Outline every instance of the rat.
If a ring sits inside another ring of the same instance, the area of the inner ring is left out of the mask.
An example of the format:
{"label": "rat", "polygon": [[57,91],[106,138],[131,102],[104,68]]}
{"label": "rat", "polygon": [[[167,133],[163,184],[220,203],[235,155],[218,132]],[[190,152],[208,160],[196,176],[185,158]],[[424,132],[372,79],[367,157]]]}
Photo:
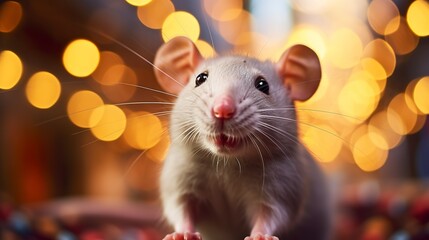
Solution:
{"label": "rat", "polygon": [[171,114],[169,127],[171,142],[160,176],[160,195],[165,218],[175,230],[163,240],[201,239],[208,240],[223,240],[326,239],[330,237],[331,222],[327,186],[323,172],[309,152],[298,140],[297,119],[294,102],[308,100],[317,90],[321,77],[321,67],[316,52],[303,45],[295,45],[286,50],[277,62],[259,60],[248,56],[226,55],[204,59],[192,41],[184,37],[176,37],[165,43],[158,49],[154,62],[154,72],[159,84],[165,91],[177,95]]}

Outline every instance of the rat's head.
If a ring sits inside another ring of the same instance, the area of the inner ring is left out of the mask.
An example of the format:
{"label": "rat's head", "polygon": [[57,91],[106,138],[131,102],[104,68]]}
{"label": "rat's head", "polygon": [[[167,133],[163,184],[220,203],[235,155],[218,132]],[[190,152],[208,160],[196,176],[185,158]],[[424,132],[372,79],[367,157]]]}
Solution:
{"label": "rat's head", "polygon": [[160,85],[168,92],[179,95],[172,116],[172,130],[177,130],[177,137],[183,137],[182,142],[188,142],[215,154],[228,155],[242,155],[249,152],[253,152],[257,149],[256,145],[278,145],[286,140],[296,142],[296,139],[290,140],[291,136],[296,138],[296,126],[293,100],[303,101],[311,97],[317,89],[321,75],[319,61],[316,54],[310,49],[302,45],[297,45],[290,48],[285,52],[276,64],[268,61],[262,62],[252,58],[241,56],[225,56],[204,60],[193,43],[187,38],[177,37],[164,44],[158,51],[155,60],[155,74]]}

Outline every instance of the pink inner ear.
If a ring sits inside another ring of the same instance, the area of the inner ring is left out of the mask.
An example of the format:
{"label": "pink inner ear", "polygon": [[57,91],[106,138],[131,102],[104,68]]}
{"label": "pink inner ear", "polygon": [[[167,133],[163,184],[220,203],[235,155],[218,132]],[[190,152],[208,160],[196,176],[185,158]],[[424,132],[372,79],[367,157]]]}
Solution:
{"label": "pink inner ear", "polygon": [[154,64],[155,66],[154,71],[157,79],[162,88],[168,92],[175,94],[178,94],[188,82],[190,76],[203,59],[197,48],[192,41],[184,37],[176,37],[171,40],[160,47],[155,57]]}
{"label": "pink inner ear", "polygon": [[320,82],[321,74],[321,69],[319,60],[315,52],[309,48],[303,45],[295,45],[286,51],[282,56],[276,66],[279,75],[283,80],[285,86],[289,93],[289,97],[294,100],[304,101],[311,97],[317,89]]}

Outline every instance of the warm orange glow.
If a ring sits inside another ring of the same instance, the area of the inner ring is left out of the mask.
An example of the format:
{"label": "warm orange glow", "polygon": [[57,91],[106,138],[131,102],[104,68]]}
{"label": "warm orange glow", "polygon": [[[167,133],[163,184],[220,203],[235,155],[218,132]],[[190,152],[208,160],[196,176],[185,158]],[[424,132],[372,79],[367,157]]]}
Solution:
{"label": "warm orange glow", "polygon": [[346,119],[353,122],[357,121],[361,122],[367,119],[373,112],[376,108],[378,104],[379,98],[379,92],[378,85],[370,82],[365,81],[351,80],[342,88],[338,98],[338,103],[340,112],[344,115],[354,117]]}
{"label": "warm orange glow", "polygon": [[[390,118],[395,119],[395,115],[398,119],[399,117],[397,114],[393,115],[390,113],[391,117],[388,117],[388,115],[387,111],[380,111],[372,116],[369,122],[368,129],[369,132],[376,132],[381,135],[383,136],[383,138],[386,142],[388,149],[391,149],[395,147],[401,142],[402,138],[402,136],[394,131],[388,123],[388,118]],[[381,149],[381,146],[377,146],[380,147]]]}
{"label": "warm orange glow", "polygon": [[161,138],[159,142],[153,147],[151,148],[146,152],[149,159],[150,159],[157,162],[161,162],[165,160],[170,144],[170,140],[169,135],[165,132],[167,132],[166,128],[164,131],[165,133]]}
{"label": "warm orange glow", "polygon": [[109,104],[98,107],[92,111],[89,121],[92,123],[99,122],[91,127],[91,131],[94,136],[98,139],[104,141],[113,141],[119,138],[125,130],[127,122],[126,116],[124,112],[118,107],[114,105],[107,105]]}
{"label": "warm orange glow", "polygon": [[375,39],[369,43],[365,46],[363,56],[375,59],[376,61],[382,65],[384,69],[386,74],[388,77],[392,75],[395,69],[396,65],[396,58],[395,53],[391,46],[385,41],[381,39]]}
{"label": "warm orange glow", "polygon": [[110,76],[113,84],[105,84],[101,86],[103,92],[107,97],[109,99],[114,102],[124,102],[128,100],[135,94],[137,87],[137,77],[133,69],[124,65],[114,65],[108,69],[105,73],[106,77]]}
{"label": "warm orange glow", "polygon": [[[308,148],[314,156],[316,160],[323,162],[332,162],[338,155],[342,147],[342,140],[338,133],[332,128],[327,125],[320,126],[312,123],[318,127],[313,127],[306,125],[301,124],[299,127],[302,134],[301,140]],[[319,143],[323,142],[323,144]]]}
{"label": "warm orange glow", "polygon": [[[393,1],[389,0],[375,0],[370,3],[368,7],[367,12],[368,21],[373,30],[379,34],[389,34],[394,32],[399,26],[399,19],[397,18],[399,15],[399,11],[397,7]],[[389,28],[386,27],[390,24]],[[393,22],[393,18],[395,21]]]}
{"label": "warm orange glow", "polygon": [[252,35],[252,32],[250,26],[252,16],[249,12],[242,10],[238,16],[230,20],[226,21],[219,22],[218,27],[220,33],[225,40],[232,44],[237,45],[242,45],[250,43]]}
{"label": "warm orange glow", "polygon": [[198,21],[193,15],[188,12],[182,11],[174,12],[167,16],[162,26],[162,37],[165,42],[175,37],[180,36],[184,36],[190,39],[194,42],[198,40],[200,33],[200,26]]}
{"label": "warm orange glow", "polygon": [[161,29],[166,18],[175,11],[175,8],[172,1],[168,0],[153,0],[147,4],[138,8],[137,11],[137,15],[141,23],[148,27],[152,29]]}
{"label": "warm orange glow", "polygon": [[421,112],[425,114],[429,114],[429,94],[428,96],[429,90],[429,77],[424,77],[419,80],[414,87],[413,98],[416,105]]}
{"label": "warm orange glow", "polygon": [[212,46],[210,44],[203,40],[197,40],[195,44],[203,57],[206,58],[214,57],[216,53]]}
{"label": "warm orange glow", "polygon": [[0,89],[2,89],[7,90],[12,88],[17,84],[21,77],[23,71],[23,67],[22,63],[20,59],[15,53],[11,51],[6,50],[0,52]]}
{"label": "warm orange glow", "polygon": [[43,72],[38,72],[31,76],[31,77],[27,83],[26,88],[26,96],[29,102],[35,107],[42,109],[46,109],[52,107],[56,103],[60,96],[61,90],[61,86],[59,80],[53,75],[51,73],[42,71]]}
{"label": "warm orange glow", "polygon": [[320,59],[324,58],[326,54],[326,42],[325,38],[320,30],[314,26],[310,25],[301,24],[294,27],[291,32],[286,44],[284,48],[277,52],[276,57],[274,60],[278,60],[285,50],[290,47],[297,44],[302,44],[307,46],[314,50]]}
{"label": "warm orange glow", "polygon": [[207,14],[213,18],[214,19],[220,21],[229,21],[233,19],[238,17],[243,9],[243,1],[241,0],[219,0],[215,1],[211,0],[204,0],[203,3],[204,8]]}
{"label": "warm orange glow", "polygon": [[[118,75],[113,76],[109,74],[107,74],[107,71],[112,67],[118,65],[123,65],[124,63],[123,59],[117,54],[113,52],[109,51],[102,51],[100,54],[100,60],[98,65],[94,72],[91,75],[95,80],[101,84],[106,85],[112,85],[115,83],[119,82],[121,80],[118,80]],[[119,77],[121,76],[120,74]]]}
{"label": "warm orange glow", "polygon": [[71,74],[77,77],[85,77],[90,75],[96,68],[99,62],[100,58],[100,54],[98,49],[95,44],[88,40],[83,39],[79,39],[73,41],[69,43],[64,52],[63,57],[63,63],[67,71]]}
{"label": "warm orange glow", "polygon": [[417,46],[419,42],[419,38],[412,32],[405,20],[406,19],[400,18],[400,24],[397,30],[393,32],[390,34],[386,35],[386,39],[392,47],[394,50],[396,54],[401,55],[407,54],[413,51]]}
{"label": "warm orange glow", "polygon": [[428,36],[429,34],[429,4],[427,1],[421,0],[417,0],[413,2],[412,2],[408,9],[406,17],[409,26],[414,33],[419,36]]}
{"label": "warm orange glow", "polygon": [[[353,156],[355,160],[356,165],[362,170],[367,172],[371,172],[380,169],[385,163],[388,155],[388,151],[380,148],[374,144],[372,139],[369,134],[365,134],[357,140],[353,148]],[[380,140],[380,136],[377,136],[375,132],[372,133],[374,139],[374,136]]]}
{"label": "warm orange glow", "polygon": [[[402,93],[395,96],[391,101],[387,109],[388,113],[388,122],[393,130],[397,133],[403,135],[409,134],[414,128],[417,122],[417,118],[416,109],[410,109],[410,106],[406,102],[406,98],[410,98],[407,94]],[[396,114],[398,116],[395,116],[395,112]]]}
{"label": "warm orange glow", "polygon": [[98,107],[103,106],[104,102],[99,95],[91,91],[83,90],[84,91],[79,91],[73,94],[70,98],[67,105],[67,113],[70,120],[77,126],[85,128],[89,128],[95,126],[100,120],[103,114],[100,110],[97,113],[99,114],[97,118],[92,112]]}
{"label": "warm orange glow", "polygon": [[7,33],[13,31],[17,26],[21,20],[22,19],[22,15],[23,13],[21,4],[15,1],[4,1],[0,6],[0,32]]}
{"label": "warm orange glow", "polygon": [[148,149],[156,145],[160,141],[163,131],[161,122],[158,117],[148,112],[136,112],[128,115],[128,124],[124,136],[127,143],[134,148],[139,149]]}
{"label": "warm orange glow", "polygon": [[[127,1],[130,5],[137,6],[144,6],[154,1],[152,0],[126,0],[126,3]],[[159,0],[155,0],[157,1]]]}
{"label": "warm orange glow", "polygon": [[343,69],[347,69],[355,66],[358,64],[363,52],[363,44],[361,40],[357,34],[351,29],[347,28],[340,28],[331,34],[329,39],[327,55],[329,61],[336,67]]}

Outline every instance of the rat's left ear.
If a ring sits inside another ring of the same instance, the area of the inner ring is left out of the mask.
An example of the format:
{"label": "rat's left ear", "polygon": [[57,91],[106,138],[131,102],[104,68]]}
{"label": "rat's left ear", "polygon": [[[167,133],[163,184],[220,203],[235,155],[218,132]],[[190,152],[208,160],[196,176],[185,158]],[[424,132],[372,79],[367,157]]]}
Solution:
{"label": "rat's left ear", "polygon": [[321,78],[321,68],[319,60],[315,52],[309,48],[303,45],[295,45],[288,49],[281,57],[276,66],[277,73],[278,73],[289,93],[289,97],[294,100],[304,101],[311,97],[317,89]]}

